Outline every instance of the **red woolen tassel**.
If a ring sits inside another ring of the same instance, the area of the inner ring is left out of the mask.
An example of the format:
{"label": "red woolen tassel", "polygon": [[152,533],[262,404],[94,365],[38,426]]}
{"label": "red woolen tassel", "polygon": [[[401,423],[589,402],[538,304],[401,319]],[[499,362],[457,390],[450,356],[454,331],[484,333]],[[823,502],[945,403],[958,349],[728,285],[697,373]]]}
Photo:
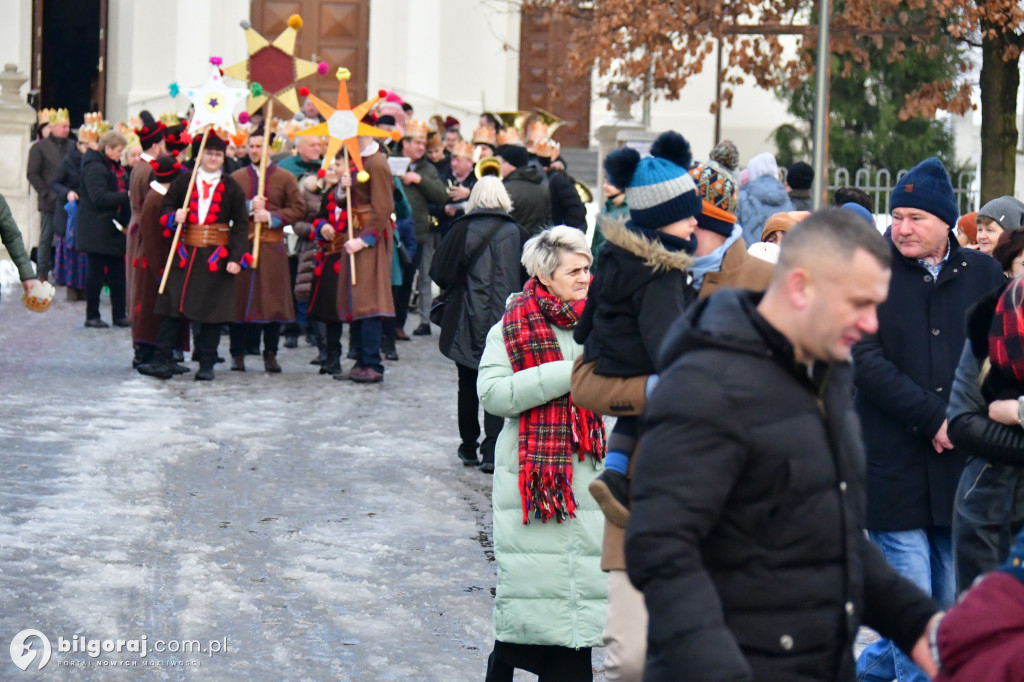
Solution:
{"label": "red woolen tassel", "polygon": [[188,218],[188,219],[191,224],[195,224],[199,222],[199,218],[197,213],[189,213]]}
{"label": "red woolen tassel", "polygon": [[323,265],[318,265],[313,269],[314,274],[317,278],[321,277],[323,269]]}
{"label": "red woolen tassel", "polygon": [[209,263],[208,268],[210,272],[216,272],[218,269],[218,263],[216,262],[213,262]]}
{"label": "red woolen tassel", "polygon": [[148,258],[144,256],[141,260],[140,262],[142,270],[143,269],[148,269]]}
{"label": "red woolen tassel", "polygon": [[173,237],[173,232],[169,229],[165,229],[163,232],[163,237],[167,239],[169,239]]}
{"label": "red woolen tassel", "polygon": [[139,264],[139,259],[137,258],[133,258],[131,264],[133,268],[138,268]]}
{"label": "red woolen tassel", "polygon": [[333,269],[335,273],[336,274],[340,274],[340,260],[334,264]]}

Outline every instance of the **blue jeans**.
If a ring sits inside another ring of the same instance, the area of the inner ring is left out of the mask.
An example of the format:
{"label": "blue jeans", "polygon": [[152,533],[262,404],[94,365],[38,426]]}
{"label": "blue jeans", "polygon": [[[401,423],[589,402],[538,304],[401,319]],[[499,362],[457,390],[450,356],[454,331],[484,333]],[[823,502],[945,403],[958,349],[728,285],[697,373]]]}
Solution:
{"label": "blue jeans", "polygon": [[351,329],[350,343],[357,357],[356,363],[357,367],[370,367],[383,375],[385,369],[381,361],[382,323],[382,317],[370,317],[352,322]]}
{"label": "blue jeans", "polygon": [[[930,527],[906,531],[868,532],[871,541],[880,547],[888,562],[903,576],[931,595],[943,609],[951,606],[955,598],[955,585],[952,550],[951,528]],[[927,682],[928,678],[913,661],[890,640],[883,638],[865,649],[857,661],[857,678],[859,682]]]}

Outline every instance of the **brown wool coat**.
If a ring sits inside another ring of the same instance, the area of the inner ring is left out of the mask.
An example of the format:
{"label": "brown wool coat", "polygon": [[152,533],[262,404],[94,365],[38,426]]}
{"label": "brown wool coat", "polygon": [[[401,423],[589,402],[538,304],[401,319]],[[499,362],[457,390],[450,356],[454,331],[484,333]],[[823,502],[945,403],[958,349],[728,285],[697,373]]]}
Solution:
{"label": "brown wool coat", "polygon": [[[393,195],[394,185],[385,154],[379,152],[363,158],[363,165],[371,178],[365,183],[356,183],[352,189],[352,210],[356,215],[353,230],[353,238],[372,234],[376,240],[374,246],[360,250],[354,257],[357,283],[352,286],[349,267],[351,260],[347,254],[335,254],[328,258],[319,278],[314,283],[310,312],[322,319],[328,319],[331,294],[326,289],[333,285],[334,304],[338,321],[348,321],[381,316],[389,317],[395,315],[391,287],[391,266],[393,254],[393,245],[391,216],[394,210]],[[346,224],[335,225],[335,216],[327,216],[328,201],[324,201],[320,217],[329,221],[337,230],[336,245],[342,245],[348,240]],[[335,263],[339,264],[339,273],[334,272]],[[345,206],[343,198],[338,206]]]}
{"label": "brown wool coat", "polygon": [[[257,268],[243,271],[237,278],[236,291],[236,321],[250,323],[289,322],[295,319],[294,301],[292,295],[286,240],[275,243],[262,242],[260,246],[260,256]],[[268,212],[280,221],[279,227],[273,228],[265,225],[262,229],[275,229],[279,234],[285,225],[291,225],[305,217],[305,204],[295,176],[271,164],[267,169],[265,188]],[[248,200],[257,194],[258,187],[258,169],[251,165],[234,172],[231,176],[240,186]],[[248,251],[252,252],[253,242],[250,238],[247,242]]]}
{"label": "brown wool coat", "polygon": [[156,191],[150,191],[143,202],[136,227],[136,234],[138,243],[136,267],[132,270],[136,274],[134,306],[131,319],[133,342],[156,345],[161,316],[157,315],[154,311],[158,295],[158,289],[160,280],[171,242],[163,237],[164,228],[160,223],[164,195]]}
{"label": "brown wool coat", "polygon": [[[186,256],[183,268],[179,264],[179,257],[175,255],[164,294],[159,296],[155,310],[156,314],[183,318],[200,323],[231,323],[236,321],[236,277],[226,272],[227,262],[239,262],[247,251],[248,215],[243,191],[230,176],[224,175],[223,179],[225,187],[219,213],[214,222],[231,224],[227,258],[220,259],[214,272],[209,272],[208,261],[217,247],[185,247]],[[189,175],[183,174],[173,182],[162,202],[161,215],[172,214],[183,205],[189,182]]]}
{"label": "brown wool coat", "polygon": [[[623,416],[640,415],[646,405],[645,391],[647,376],[640,376],[624,378],[599,376],[593,373],[594,363],[582,363],[580,357],[574,365],[571,383],[571,394],[575,404],[603,415]],[[720,271],[706,274],[698,298],[706,298],[719,289],[729,287],[763,291],[768,287],[774,268],[772,264],[749,255],[741,239],[725,253]],[[626,570],[624,551],[625,530],[606,521],[604,525],[601,566],[602,570]],[[634,462],[631,457],[630,471]]]}
{"label": "brown wool coat", "polygon": [[136,292],[141,284],[141,278],[145,276],[139,269],[139,260],[141,244],[138,232],[143,203],[150,190],[149,184],[152,177],[152,168],[148,162],[140,159],[132,166],[129,178],[129,205],[131,213],[126,232],[126,256],[125,260],[126,274],[126,301],[129,320],[134,318]]}

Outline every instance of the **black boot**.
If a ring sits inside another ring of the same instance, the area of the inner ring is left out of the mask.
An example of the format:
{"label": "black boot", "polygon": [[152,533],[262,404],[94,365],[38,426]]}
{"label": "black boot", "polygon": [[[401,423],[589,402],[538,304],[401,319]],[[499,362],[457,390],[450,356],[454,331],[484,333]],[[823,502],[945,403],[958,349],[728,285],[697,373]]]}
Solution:
{"label": "black boot", "polygon": [[458,447],[458,457],[464,466],[478,466],[479,462],[476,451],[477,447],[475,443],[469,446],[463,444]]}
{"label": "black boot", "polygon": [[135,369],[142,365],[147,364],[152,362],[154,358],[156,349],[155,347],[147,344],[136,344],[132,367]]}
{"label": "black boot", "polygon": [[247,370],[245,368],[244,355],[232,355],[232,362],[231,371],[237,371],[244,372]]}
{"label": "black boot", "polygon": [[200,363],[200,368],[195,375],[194,379],[197,381],[213,381],[215,377],[214,372],[214,364],[204,361]]}
{"label": "black boot", "polygon": [[629,507],[629,479],[620,472],[609,469],[606,469],[589,484],[588,489],[590,493],[598,503],[607,521],[621,528],[625,528],[628,522],[630,514]]}
{"label": "black boot", "polygon": [[172,363],[169,359],[158,352],[154,354],[150,362],[139,365],[136,369],[140,374],[157,378],[164,380],[170,379],[174,374]]}
{"label": "black boot", "polygon": [[340,352],[328,352],[326,358],[320,368],[319,374],[337,375],[341,375],[343,371],[340,361]]}

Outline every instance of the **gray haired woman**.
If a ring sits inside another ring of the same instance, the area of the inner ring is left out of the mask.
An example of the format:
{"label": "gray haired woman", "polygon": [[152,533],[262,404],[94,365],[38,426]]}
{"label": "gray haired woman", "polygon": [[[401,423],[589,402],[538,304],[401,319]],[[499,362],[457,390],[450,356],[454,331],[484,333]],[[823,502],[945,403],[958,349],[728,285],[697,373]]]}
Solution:
{"label": "gray haired woman", "polygon": [[[466,214],[455,220],[434,254],[430,276],[446,294],[448,300],[441,323],[439,346],[442,354],[455,362],[458,370],[458,421],[461,444],[458,449],[458,456],[465,466],[476,466],[478,442],[481,431],[479,423],[479,406],[476,389],[477,372],[488,330],[502,317],[508,295],[520,290],[522,282],[519,262],[522,245],[522,231],[510,215],[511,201],[501,181],[494,176],[485,176],[476,183],[469,197]],[[484,411],[484,441],[478,445],[482,456],[481,471],[493,473],[495,443],[504,420]]]}
{"label": "gray haired woman", "polygon": [[540,681],[581,682],[592,680],[591,647],[601,645],[606,605],[606,578],[600,568],[601,534],[605,519],[595,500],[587,492],[587,486],[601,470],[605,449],[604,427],[598,415],[574,405],[569,395],[573,361],[582,354],[582,346],[574,341],[572,332],[582,312],[589,288],[591,256],[584,234],[575,228],[557,225],[531,238],[524,247],[522,261],[530,276],[522,293],[511,297],[501,321],[490,330],[479,367],[478,392],[486,411],[506,419],[496,444],[492,505],[497,582],[494,611],[495,647],[488,661],[487,682],[511,682],[515,667],[538,674]]}

